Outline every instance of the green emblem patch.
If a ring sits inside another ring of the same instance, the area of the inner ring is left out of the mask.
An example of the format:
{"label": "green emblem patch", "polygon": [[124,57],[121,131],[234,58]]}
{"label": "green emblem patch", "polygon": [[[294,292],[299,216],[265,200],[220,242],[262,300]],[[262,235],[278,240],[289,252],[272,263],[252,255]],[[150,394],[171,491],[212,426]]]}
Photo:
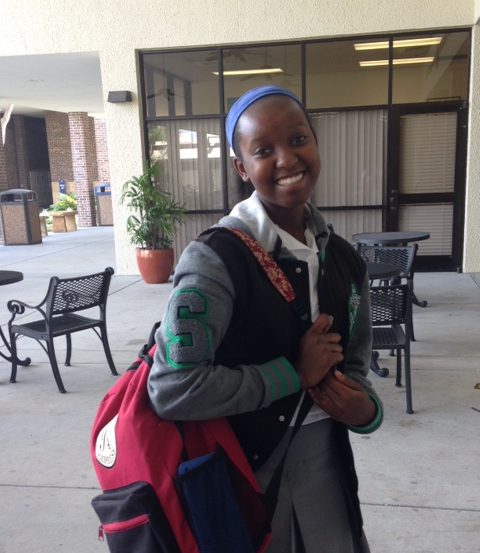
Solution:
{"label": "green emblem patch", "polygon": [[360,303],[361,296],[355,283],[351,281],[350,286],[350,292],[348,300],[349,324],[349,335],[351,338],[355,325],[358,311]]}

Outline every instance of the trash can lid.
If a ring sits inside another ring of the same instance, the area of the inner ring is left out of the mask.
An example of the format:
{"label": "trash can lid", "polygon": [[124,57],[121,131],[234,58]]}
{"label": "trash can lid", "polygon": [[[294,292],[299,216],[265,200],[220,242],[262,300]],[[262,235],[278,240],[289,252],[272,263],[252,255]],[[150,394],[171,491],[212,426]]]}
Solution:
{"label": "trash can lid", "polygon": [[0,192],[0,195],[7,194],[28,194],[33,193],[35,192],[29,189],[19,188],[17,189],[10,189]]}
{"label": "trash can lid", "polygon": [[34,191],[27,189],[20,188],[18,189],[11,189],[0,192],[0,197],[7,196],[13,197],[16,196],[22,196],[31,195],[32,199],[36,199],[36,194]]}
{"label": "trash can lid", "polygon": [[106,184],[101,184],[94,187],[94,193],[97,195],[107,195],[111,194],[111,188],[109,183],[104,183]]}

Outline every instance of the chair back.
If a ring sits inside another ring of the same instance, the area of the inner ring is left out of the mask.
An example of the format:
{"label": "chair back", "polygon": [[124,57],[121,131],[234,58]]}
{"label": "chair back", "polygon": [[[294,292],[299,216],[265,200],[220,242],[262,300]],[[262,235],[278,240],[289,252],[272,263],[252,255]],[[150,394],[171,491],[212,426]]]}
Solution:
{"label": "chair back", "polygon": [[54,277],[51,278],[46,298],[46,316],[50,319],[56,316],[84,310],[99,306],[103,319],[111,278],[115,271],[111,267],[107,267],[103,272],[84,276],[61,279]]}
{"label": "chair back", "polygon": [[418,244],[414,244],[405,246],[371,246],[360,244],[357,248],[360,255],[365,261],[372,262],[379,262],[391,264],[398,268],[400,278],[404,278],[413,279],[413,266],[416,254],[418,248]]}
{"label": "chair back", "polygon": [[[370,289],[371,311],[371,320],[372,326],[392,326],[405,324],[408,320],[411,307],[411,283],[385,286],[372,286]],[[406,332],[408,332],[408,325],[406,325]]]}

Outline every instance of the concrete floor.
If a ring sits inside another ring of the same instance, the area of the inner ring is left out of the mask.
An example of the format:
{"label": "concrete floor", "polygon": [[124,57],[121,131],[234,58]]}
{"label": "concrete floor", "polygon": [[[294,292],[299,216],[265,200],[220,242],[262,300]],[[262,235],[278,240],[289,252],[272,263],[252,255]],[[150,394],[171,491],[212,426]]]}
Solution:
{"label": "concrete floor", "polygon": [[[480,390],[474,387],[480,380],[480,292],[478,275],[447,273],[418,273],[415,277],[416,296],[429,302],[426,308],[413,307],[416,341],[412,345],[413,416],[406,414],[404,389],[394,387],[394,359],[382,353],[381,365],[391,368],[390,377],[381,378],[371,372],[371,379],[385,403],[385,422],[378,432],[368,436],[353,435],[365,527],[373,553],[413,553],[480,552]],[[0,553],[40,552],[88,553],[109,551],[106,544],[97,540],[98,520],[89,502],[99,491],[89,456],[89,431],[99,400],[116,379],[110,374],[99,338],[91,331],[74,335],[72,367],[59,366],[68,394],[59,394],[46,355],[32,339],[19,341],[20,355],[33,358],[30,367],[20,367],[16,384],[9,384],[10,365],[0,357]],[[96,227],[45,237],[40,245],[0,246],[0,268],[23,271],[24,281],[0,288],[0,322],[4,331],[8,320],[7,301],[14,298],[36,304],[44,297],[49,277],[85,274],[116,266],[112,227]],[[127,368],[146,339],[153,323],[161,318],[171,285],[147,285],[137,276],[114,276],[111,286],[107,317],[113,357],[120,373]],[[60,339],[56,351],[60,360],[65,350]]]}

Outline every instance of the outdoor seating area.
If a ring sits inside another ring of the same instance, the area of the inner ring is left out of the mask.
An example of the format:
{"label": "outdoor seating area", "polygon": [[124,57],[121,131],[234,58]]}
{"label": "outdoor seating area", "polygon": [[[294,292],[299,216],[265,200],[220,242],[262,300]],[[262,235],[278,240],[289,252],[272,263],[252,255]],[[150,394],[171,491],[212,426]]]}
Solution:
{"label": "outdoor seating area", "polygon": [[[351,435],[361,484],[360,494],[366,530],[373,553],[475,551],[480,543],[478,520],[480,509],[477,477],[480,442],[476,439],[480,416],[480,390],[474,387],[480,380],[479,353],[480,291],[478,275],[450,273],[415,273],[415,290],[429,305],[424,309],[413,304],[416,336],[410,351],[414,414],[406,413],[406,386],[395,387],[396,360],[385,350],[379,350],[379,363],[391,372],[383,378],[371,371],[369,377],[384,402],[385,419],[381,428],[371,436]],[[17,367],[17,383],[10,383],[11,362],[0,357],[0,405],[2,450],[13,454],[0,457],[0,490],[5,508],[0,519],[0,550],[7,552],[28,550],[34,542],[36,553],[66,551],[70,553],[105,552],[108,546],[97,539],[98,519],[89,502],[99,491],[89,456],[88,438],[95,410],[104,393],[116,380],[108,366],[101,341],[91,331],[72,334],[73,355],[70,366],[60,367],[67,394],[59,394],[53,382],[50,361],[35,340],[19,339],[22,357],[31,357],[30,365]],[[10,315],[6,303],[16,297],[32,305],[41,302],[53,274],[63,278],[103,271],[106,266],[116,267],[112,227],[91,227],[68,233],[51,234],[41,245],[0,246],[0,270],[21,272],[23,278],[0,288],[0,323],[5,334]],[[108,337],[113,360],[120,374],[128,368],[147,339],[152,325],[161,318],[172,284],[148,285],[138,276],[124,276],[113,274],[108,296]],[[56,349],[61,363],[66,355],[65,339],[59,338]],[[27,521],[19,532],[18,520]],[[0,351],[8,356],[5,346]]]}

